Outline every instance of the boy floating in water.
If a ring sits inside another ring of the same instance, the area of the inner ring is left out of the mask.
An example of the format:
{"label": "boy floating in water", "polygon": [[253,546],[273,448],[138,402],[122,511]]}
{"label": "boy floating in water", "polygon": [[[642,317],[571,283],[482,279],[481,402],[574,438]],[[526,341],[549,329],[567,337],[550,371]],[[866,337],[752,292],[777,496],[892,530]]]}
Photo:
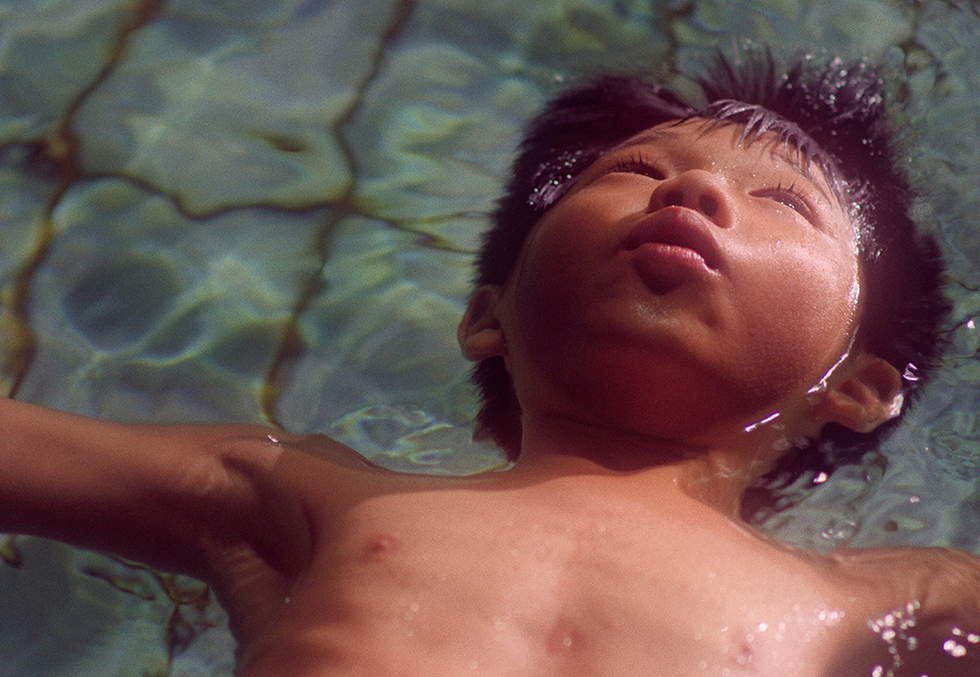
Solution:
{"label": "boy floating in water", "polygon": [[739,72],[724,62],[703,86],[709,105],[695,109],[668,90],[616,76],[561,95],[533,124],[479,261],[479,282],[458,333],[485,399],[478,425],[516,459],[511,470],[466,478],[401,475],[367,465],[356,453],[322,436],[301,437],[256,426],[147,427],[105,423],[4,400],[0,468],[0,530],[37,534],[111,552],[207,580],[230,614],[242,675],[744,675],[980,675],[980,567],[971,555],[939,549],[846,550],[826,557],[790,549],[753,532],[737,517],[744,492],[762,476],[789,461],[840,460],[872,443],[878,430],[896,420],[937,361],[937,334],[945,313],[937,251],[908,221],[909,194],[888,143],[880,80],[865,64],[799,62],[777,79],[767,58],[749,58]]}

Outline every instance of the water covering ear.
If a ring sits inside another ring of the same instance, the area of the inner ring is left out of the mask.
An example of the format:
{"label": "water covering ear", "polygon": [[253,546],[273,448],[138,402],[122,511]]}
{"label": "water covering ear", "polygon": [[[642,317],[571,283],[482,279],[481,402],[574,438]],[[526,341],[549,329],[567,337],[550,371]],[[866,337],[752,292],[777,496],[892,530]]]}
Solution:
{"label": "water covering ear", "polygon": [[817,397],[812,411],[827,422],[834,422],[860,433],[869,433],[883,423],[900,415],[903,403],[901,375],[896,368],[883,359],[871,354],[863,352],[856,356],[848,376],[834,385],[828,385],[825,391]]}
{"label": "water covering ear", "polygon": [[460,346],[465,357],[472,361],[480,361],[490,357],[506,355],[506,343],[501,325],[497,316],[497,308],[502,288],[498,285],[482,285],[474,293],[459,325],[457,335]]}

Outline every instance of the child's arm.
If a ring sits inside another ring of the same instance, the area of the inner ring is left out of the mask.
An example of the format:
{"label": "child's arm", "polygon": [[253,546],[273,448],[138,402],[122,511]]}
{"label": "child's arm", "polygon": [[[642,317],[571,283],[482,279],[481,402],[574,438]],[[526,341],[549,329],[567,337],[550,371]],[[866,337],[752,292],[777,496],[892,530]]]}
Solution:
{"label": "child's arm", "polygon": [[872,590],[884,594],[893,606],[885,613],[868,611],[857,613],[858,618],[867,620],[866,628],[849,648],[845,658],[829,673],[834,675],[873,674],[875,666],[883,666],[879,674],[910,675],[980,675],[980,558],[964,552],[941,548],[897,547],[890,548],[848,551],[834,555],[838,561],[847,563]]}
{"label": "child's arm", "polygon": [[280,489],[272,472],[282,450],[266,438],[274,431],[258,426],[145,426],[110,423],[0,398],[0,532],[31,534],[61,540],[77,546],[107,551],[160,568],[211,580],[216,557],[242,543],[273,569],[288,576],[296,574],[309,551],[309,531],[297,500]]}

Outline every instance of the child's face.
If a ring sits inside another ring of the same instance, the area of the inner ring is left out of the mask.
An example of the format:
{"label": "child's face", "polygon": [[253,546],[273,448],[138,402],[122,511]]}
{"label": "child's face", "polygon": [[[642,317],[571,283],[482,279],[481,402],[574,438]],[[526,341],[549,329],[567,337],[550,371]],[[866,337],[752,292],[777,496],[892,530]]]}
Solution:
{"label": "child's face", "polygon": [[820,382],[848,350],[858,317],[860,278],[854,225],[815,165],[808,176],[798,167],[794,148],[778,144],[772,133],[749,145],[738,143],[743,126],[725,123],[709,130],[703,120],[651,128],[607,154],[581,175],[567,195],[536,224],[504,289],[499,314],[507,342],[509,366],[519,398],[536,397],[548,407],[571,408],[606,423],[648,428],[647,432],[690,433],[719,421],[748,421],[805,400],[807,391]]}

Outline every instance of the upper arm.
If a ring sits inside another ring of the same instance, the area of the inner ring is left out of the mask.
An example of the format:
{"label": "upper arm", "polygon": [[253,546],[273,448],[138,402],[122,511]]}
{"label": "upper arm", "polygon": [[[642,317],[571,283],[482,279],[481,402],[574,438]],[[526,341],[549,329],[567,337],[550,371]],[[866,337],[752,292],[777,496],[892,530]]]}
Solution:
{"label": "upper arm", "polygon": [[139,560],[157,567],[208,578],[212,564],[209,551],[216,543],[253,541],[274,567],[294,568],[308,546],[308,532],[302,510],[275,478],[275,467],[282,450],[265,438],[272,431],[258,426],[175,426],[118,424],[77,416],[5,399],[0,401],[0,424],[5,432],[0,439],[0,531],[34,534]]}
{"label": "upper arm", "polygon": [[881,675],[980,675],[980,559],[966,553],[949,549],[904,547],[877,551],[870,550],[851,558],[861,561],[863,571],[888,601],[875,603],[876,610],[865,612],[860,618],[867,621],[865,630],[849,646],[837,674],[873,674],[876,667],[881,666]]}
{"label": "upper arm", "polygon": [[980,675],[980,558],[964,552],[948,549],[928,549],[922,569],[921,622],[917,640],[923,651],[909,652],[909,669],[918,671],[916,675],[928,673],[934,675]]}

